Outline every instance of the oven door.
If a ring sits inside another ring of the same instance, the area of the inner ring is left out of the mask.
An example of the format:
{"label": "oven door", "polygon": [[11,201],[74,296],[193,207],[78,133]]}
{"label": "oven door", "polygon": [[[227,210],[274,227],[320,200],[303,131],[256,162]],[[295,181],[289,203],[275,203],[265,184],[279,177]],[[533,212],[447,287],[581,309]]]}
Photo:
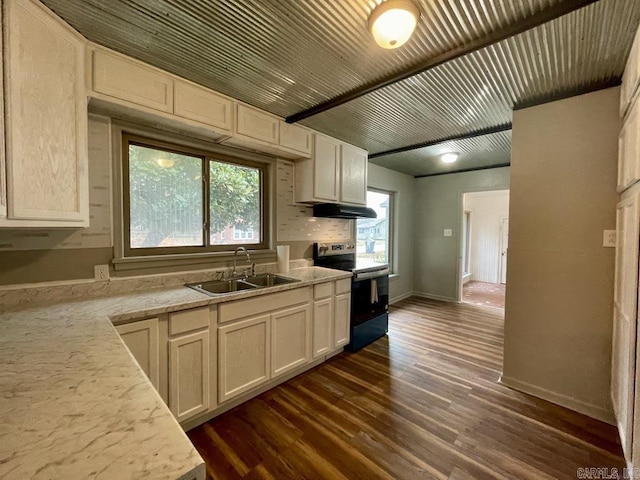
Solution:
{"label": "oven door", "polygon": [[376,277],[354,280],[352,284],[352,295],[351,316],[352,328],[366,322],[383,314],[388,311],[389,291],[389,277],[387,273]]}

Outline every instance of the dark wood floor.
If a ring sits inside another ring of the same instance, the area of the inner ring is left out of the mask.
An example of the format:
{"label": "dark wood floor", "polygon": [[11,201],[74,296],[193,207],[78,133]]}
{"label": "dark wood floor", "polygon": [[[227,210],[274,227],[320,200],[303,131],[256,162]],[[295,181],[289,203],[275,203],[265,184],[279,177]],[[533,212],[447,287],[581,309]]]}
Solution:
{"label": "dark wood floor", "polygon": [[394,305],[391,316],[389,336],[354,354],[345,353],[189,432],[189,436],[206,461],[208,474],[215,479],[420,479],[431,478],[461,480],[480,478],[525,479],[576,478],[577,469],[583,467],[624,468],[615,427],[509,389],[497,383],[501,370],[503,335],[503,321],[497,310],[411,298]]}

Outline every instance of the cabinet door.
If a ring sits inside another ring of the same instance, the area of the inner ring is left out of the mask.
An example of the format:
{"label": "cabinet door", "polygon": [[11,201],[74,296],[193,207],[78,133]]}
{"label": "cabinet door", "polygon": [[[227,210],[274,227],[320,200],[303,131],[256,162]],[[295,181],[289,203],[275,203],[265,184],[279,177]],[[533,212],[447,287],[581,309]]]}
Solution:
{"label": "cabinet door", "polygon": [[314,172],[313,186],[315,200],[337,202],[339,197],[338,181],[339,173],[338,165],[339,163],[339,151],[340,145],[338,141],[334,139],[320,134],[316,134],[314,142],[313,165]]}
{"label": "cabinet door", "polygon": [[346,144],[341,145],[340,180],[341,191],[340,198],[341,202],[362,205],[366,205],[367,181],[367,167],[368,155],[366,151]]}
{"label": "cabinet door", "polygon": [[238,104],[237,108],[236,133],[242,135],[274,145],[278,145],[279,141],[279,119],[259,110],[253,108]]}
{"label": "cabinet door", "polygon": [[270,374],[270,315],[263,315],[220,327],[218,331],[219,354],[218,369],[219,388],[218,394],[220,404],[269,380]]}
{"label": "cabinet door", "polygon": [[617,206],[617,229],[616,266],[614,296],[614,320],[613,331],[611,396],[625,457],[630,460],[634,409],[634,378],[635,374],[638,267],[639,217],[640,194],[630,192]]}
{"label": "cabinet door", "polygon": [[180,422],[209,409],[210,405],[210,357],[209,329],[169,340],[169,406],[176,419]]}
{"label": "cabinet door", "polygon": [[156,389],[159,390],[159,322],[158,318],[152,318],[127,324],[116,326],[116,330],[131,353],[139,365]]}
{"label": "cabinet door", "polygon": [[333,347],[336,348],[343,346],[349,343],[350,339],[350,325],[351,303],[351,293],[339,295],[335,297],[334,325],[333,328]]}
{"label": "cabinet door", "polygon": [[311,319],[310,308],[306,305],[273,313],[271,317],[271,379],[305,364],[311,360]]}
{"label": "cabinet door", "polygon": [[[0,217],[6,217],[7,212],[6,203],[6,181],[5,148],[4,108],[4,85],[3,62],[1,57],[0,60]],[[2,9],[0,6],[0,52],[3,52],[3,38],[2,15]]]}
{"label": "cabinet door", "polygon": [[93,54],[93,90],[100,93],[142,106],[169,113],[173,113],[173,79],[167,75],[147,67],[143,64],[127,57],[111,54],[97,49]]}
{"label": "cabinet door", "polygon": [[620,193],[640,179],[640,102],[636,101],[632,106],[622,128],[619,139],[618,182],[617,188]]}
{"label": "cabinet door", "polygon": [[309,156],[311,153],[311,146],[312,136],[311,131],[303,127],[296,125],[288,124],[282,121],[280,123],[280,135],[279,140],[280,146],[294,150]]}
{"label": "cabinet door", "polygon": [[329,352],[332,347],[332,328],[334,320],[334,312],[333,297],[314,302],[313,325],[313,358],[316,358]]}
{"label": "cabinet door", "polygon": [[233,127],[233,101],[204,88],[181,81],[176,79],[175,84],[175,90],[174,113],[184,118],[196,121],[216,128],[230,134]]}
{"label": "cabinet door", "polygon": [[84,86],[84,40],[39,3],[26,0],[6,0],[4,4],[4,27],[6,132],[7,204],[9,218],[27,220],[60,221],[62,226],[88,226],[87,102]]}

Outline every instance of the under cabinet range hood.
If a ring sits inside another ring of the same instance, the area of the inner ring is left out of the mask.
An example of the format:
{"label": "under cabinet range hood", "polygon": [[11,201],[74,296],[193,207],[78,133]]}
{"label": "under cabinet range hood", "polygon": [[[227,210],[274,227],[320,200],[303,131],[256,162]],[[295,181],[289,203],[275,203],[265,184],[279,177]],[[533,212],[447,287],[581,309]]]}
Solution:
{"label": "under cabinet range hood", "polygon": [[371,208],[359,206],[353,206],[330,203],[323,204],[317,204],[313,206],[313,217],[324,217],[348,219],[367,218],[377,218],[376,212]]}

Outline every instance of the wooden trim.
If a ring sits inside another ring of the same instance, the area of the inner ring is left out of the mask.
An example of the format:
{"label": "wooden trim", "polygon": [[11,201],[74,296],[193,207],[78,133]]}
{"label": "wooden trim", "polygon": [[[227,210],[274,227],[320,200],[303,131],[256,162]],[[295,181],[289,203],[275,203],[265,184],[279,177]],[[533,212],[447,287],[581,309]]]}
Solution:
{"label": "wooden trim", "polygon": [[422,178],[438,176],[459,173],[465,173],[469,172],[500,168],[509,167],[511,163],[503,163],[501,164],[491,165],[458,170],[421,175],[414,176],[414,178]]}
{"label": "wooden trim", "polygon": [[404,152],[432,146],[451,141],[468,139],[497,133],[510,130],[512,129],[512,123],[506,123],[508,124],[499,125],[476,130],[467,133],[451,135],[452,136],[436,139],[437,140],[423,142],[376,153],[369,155],[369,160],[380,157]]}
{"label": "wooden trim", "polygon": [[436,56],[428,59],[417,65],[366,84],[307,109],[285,118],[287,123],[294,123],[339,106],[378,90],[430,70],[436,67],[492,45],[517,35],[591,4],[599,0],[564,0],[517,23],[510,25]]}

